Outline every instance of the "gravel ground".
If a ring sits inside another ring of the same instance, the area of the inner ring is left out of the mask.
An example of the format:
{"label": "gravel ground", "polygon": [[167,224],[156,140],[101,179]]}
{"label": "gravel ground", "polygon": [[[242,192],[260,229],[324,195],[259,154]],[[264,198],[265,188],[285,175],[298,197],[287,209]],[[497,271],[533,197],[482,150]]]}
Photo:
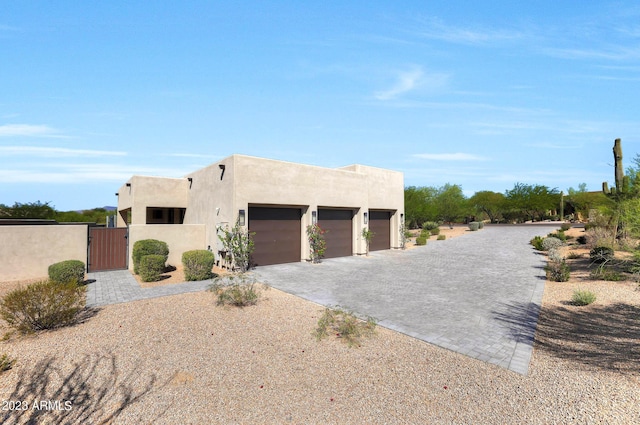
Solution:
{"label": "gravel ground", "polygon": [[[79,325],[1,342],[0,351],[18,359],[14,368],[0,375],[1,423],[116,423],[191,424],[214,423],[376,424],[381,423],[530,424],[627,424],[640,423],[640,294],[635,283],[578,280],[564,283],[547,282],[529,376],[523,376],[379,327],[375,337],[365,340],[361,348],[349,348],[334,336],[317,343],[312,334],[323,307],[274,289],[264,291],[260,303],[244,309],[216,307],[213,294],[205,292],[113,305],[94,312]],[[578,307],[568,304],[573,290],[578,287],[595,291],[599,299],[590,306]]]}

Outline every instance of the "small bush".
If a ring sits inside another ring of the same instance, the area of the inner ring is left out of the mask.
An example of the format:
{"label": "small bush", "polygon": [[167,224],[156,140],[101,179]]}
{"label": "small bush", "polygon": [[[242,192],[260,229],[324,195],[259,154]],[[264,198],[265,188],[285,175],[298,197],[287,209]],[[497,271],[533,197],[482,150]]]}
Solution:
{"label": "small bush", "polygon": [[[261,295],[257,284],[254,278],[243,274],[222,276],[215,279],[213,284],[209,286],[209,291],[214,293],[217,297],[216,305],[230,305],[240,307],[255,305],[258,301]],[[264,286],[265,289],[269,287]]]}
{"label": "small bush", "polygon": [[353,313],[347,312],[341,309],[334,309],[326,308],[323,314],[318,321],[317,326],[314,332],[314,335],[318,341],[327,336],[331,333],[335,333],[337,337],[347,343],[349,347],[360,346],[362,337],[368,337],[375,334],[376,320],[370,317],[365,321],[358,319]]}
{"label": "small bush", "polygon": [[563,223],[560,228],[562,232],[570,230],[572,226],[572,224],[571,223]]}
{"label": "small bush", "polygon": [[564,259],[560,252],[557,248],[556,248],[549,250],[547,254],[549,259],[549,260],[559,262],[563,261]]}
{"label": "small bush", "polygon": [[471,231],[477,231],[479,228],[479,223],[475,221],[473,221],[468,223],[468,226]]}
{"label": "small bush", "polygon": [[582,254],[579,253],[574,251],[568,252],[567,259],[578,259],[582,258]]}
{"label": "small bush", "polygon": [[139,274],[143,282],[152,282],[160,280],[160,275],[164,272],[166,259],[163,255],[151,254],[142,257],[139,264]]}
{"label": "small bush", "polygon": [[435,227],[437,228],[430,229],[429,232],[432,235],[439,235],[441,231],[440,227]]}
{"label": "small bush", "polygon": [[446,240],[446,235],[441,235],[443,234],[439,235],[438,235],[437,239],[438,241],[442,240]]}
{"label": "small bush", "polygon": [[542,251],[544,250],[543,247],[542,243],[544,239],[544,238],[540,236],[536,236],[530,240],[530,244],[537,250]]}
{"label": "small bush", "polygon": [[428,221],[428,222],[423,223],[422,228],[423,230],[430,231],[434,229],[439,228],[439,223],[437,222]]}
{"label": "small bush", "polygon": [[5,352],[0,358],[0,373],[1,373],[8,370],[12,368],[16,361],[16,359],[13,359],[9,357]]}
{"label": "small bush", "polygon": [[430,236],[430,231],[426,230],[423,229],[423,231],[422,229],[419,236],[421,237],[424,237],[428,239]]}
{"label": "small bush", "polygon": [[554,237],[562,241],[562,242],[566,242],[568,238],[562,230],[558,230],[558,231],[551,233],[548,234],[548,237]]}
{"label": "small bush", "polygon": [[54,263],[48,267],[48,276],[51,281],[58,283],[64,283],[73,282],[78,285],[83,285],[85,273],[85,264],[79,260],[67,260],[62,262]]}
{"label": "small bush", "polygon": [[572,297],[572,304],[579,306],[583,306],[588,305],[596,301],[596,294],[590,291],[586,290],[582,290],[576,289],[578,290],[574,290]]}
{"label": "small bush", "polygon": [[622,281],[626,280],[625,275],[613,269],[605,267],[597,267],[590,272],[590,278],[594,280],[615,281]]}
{"label": "small bush", "polygon": [[543,238],[542,245],[542,250],[544,251],[548,251],[555,248],[556,249],[564,245],[564,243],[559,239],[555,237],[550,236]]}
{"label": "small bush", "polygon": [[149,255],[162,255],[164,258],[163,262],[166,263],[168,258],[169,250],[168,246],[165,242],[153,239],[135,241],[132,252],[132,258],[134,265],[134,273],[139,275],[139,267],[142,257]]}
{"label": "small bush", "polygon": [[565,282],[569,280],[570,276],[570,268],[564,259],[560,261],[549,261],[545,268],[546,274],[547,279],[551,281],[560,282]]}
{"label": "small bush", "polygon": [[185,279],[188,281],[199,281],[209,279],[212,277],[212,270],[215,260],[215,256],[211,251],[205,250],[193,250],[184,252],[182,256],[182,261]]}
{"label": "small bush", "polygon": [[614,259],[614,251],[612,248],[605,246],[601,246],[593,248],[589,251],[590,259],[592,263],[600,264],[608,262]]}
{"label": "small bush", "polygon": [[422,246],[427,244],[427,237],[421,235],[416,238],[415,245]]}
{"label": "small bush", "polygon": [[585,235],[581,235],[576,239],[577,243],[583,245],[587,244],[587,237]]}
{"label": "small bush", "polygon": [[7,322],[9,326],[23,333],[55,328],[72,324],[76,319],[77,315],[84,307],[86,300],[86,286],[78,286],[75,282],[59,283],[46,280],[31,284],[25,287],[14,290],[5,295],[0,302],[0,316]]}
{"label": "small bush", "polygon": [[478,221],[479,227],[479,229],[483,229],[484,227],[484,221]]}

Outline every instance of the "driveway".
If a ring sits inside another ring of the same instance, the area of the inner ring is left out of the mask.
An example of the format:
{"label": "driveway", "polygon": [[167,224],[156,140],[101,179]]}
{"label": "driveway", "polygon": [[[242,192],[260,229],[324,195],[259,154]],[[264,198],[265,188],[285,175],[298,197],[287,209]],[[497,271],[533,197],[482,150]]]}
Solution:
{"label": "driveway", "polygon": [[404,251],[394,250],[373,252],[369,257],[348,257],[324,260],[321,264],[296,263],[259,267],[254,272],[260,280],[273,287],[325,306],[339,306],[362,316],[375,317],[380,325],[428,342],[511,370],[521,374],[527,374],[545,281],[544,258],[529,245],[529,240],[536,235],[543,236],[556,229],[559,225],[530,225],[506,226],[496,225],[449,240],[439,241],[429,240],[428,245]]}

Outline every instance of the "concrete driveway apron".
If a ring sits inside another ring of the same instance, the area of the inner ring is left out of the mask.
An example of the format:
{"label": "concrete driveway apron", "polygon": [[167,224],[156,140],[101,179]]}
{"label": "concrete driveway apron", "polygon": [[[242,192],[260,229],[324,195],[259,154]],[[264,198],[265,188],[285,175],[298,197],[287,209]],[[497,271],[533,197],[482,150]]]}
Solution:
{"label": "concrete driveway apron", "polygon": [[395,250],[373,252],[369,257],[347,257],[324,260],[321,264],[296,263],[259,267],[254,272],[260,280],[276,288],[326,306],[338,306],[352,311],[358,315],[375,317],[380,325],[468,356],[500,366],[521,374],[527,374],[545,282],[544,256],[534,250],[528,241],[535,235],[543,236],[556,229],[559,225],[521,225],[507,226],[495,225],[448,240],[442,241],[430,240],[426,246],[403,251]]}

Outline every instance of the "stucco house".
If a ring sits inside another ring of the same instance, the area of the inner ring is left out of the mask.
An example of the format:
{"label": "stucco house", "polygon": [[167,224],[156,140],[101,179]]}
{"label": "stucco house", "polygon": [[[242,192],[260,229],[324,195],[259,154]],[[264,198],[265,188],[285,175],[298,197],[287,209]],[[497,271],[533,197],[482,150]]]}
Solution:
{"label": "stucco house", "polygon": [[327,231],[325,236],[327,243],[326,258],[365,254],[366,246],[361,234],[363,228],[369,228],[375,233],[369,249],[374,250],[398,248],[400,244],[400,227],[404,217],[404,180],[401,172],[359,165],[352,165],[335,169],[239,155],[233,155],[181,178],[133,176],[118,190],[118,227],[129,226],[129,247],[139,239],[153,238],[166,241],[170,249],[169,264],[179,264],[182,252],[191,249],[211,249],[219,260],[222,247],[218,236],[221,228],[234,225],[237,219],[254,234],[255,249],[252,260],[256,266],[309,260],[309,245],[306,234],[306,226],[316,222]]}

